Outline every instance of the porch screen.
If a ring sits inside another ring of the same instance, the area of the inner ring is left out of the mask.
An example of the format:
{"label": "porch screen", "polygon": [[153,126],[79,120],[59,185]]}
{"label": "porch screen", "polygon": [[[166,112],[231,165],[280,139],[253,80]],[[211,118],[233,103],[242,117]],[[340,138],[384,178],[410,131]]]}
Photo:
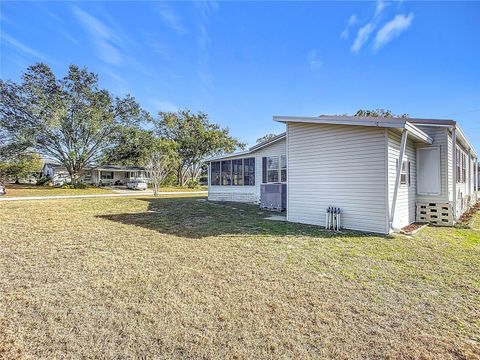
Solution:
{"label": "porch screen", "polygon": [[417,193],[420,195],[439,195],[441,192],[441,182],[440,159],[440,147],[430,147],[428,148],[421,148],[417,149]]}

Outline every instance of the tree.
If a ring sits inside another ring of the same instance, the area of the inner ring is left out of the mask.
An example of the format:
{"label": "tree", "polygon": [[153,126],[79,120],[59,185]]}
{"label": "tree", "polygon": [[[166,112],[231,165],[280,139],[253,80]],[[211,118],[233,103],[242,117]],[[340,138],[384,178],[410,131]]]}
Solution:
{"label": "tree", "polygon": [[265,135],[257,139],[256,142],[257,144],[260,143],[267,141],[277,136],[278,135],[272,134],[269,134]]}
{"label": "tree", "polygon": [[361,117],[374,117],[395,118],[409,118],[409,115],[405,113],[406,114],[399,115],[395,115],[389,110],[383,109],[367,110],[361,109],[356,112],[354,116]]}
{"label": "tree", "polygon": [[104,162],[108,163],[127,166],[145,165],[150,161],[152,153],[156,151],[158,140],[153,132],[133,127],[129,127],[122,130],[119,136],[119,140],[116,146],[106,150]]}
{"label": "tree", "polygon": [[158,196],[161,184],[162,184],[169,174],[171,170],[172,161],[167,153],[163,153],[160,151],[156,151],[151,154],[150,160],[148,163],[146,168],[153,186],[153,192],[154,196]]}
{"label": "tree", "polygon": [[85,167],[95,164],[103,157],[106,150],[118,143],[120,131],[123,127],[138,127],[139,123],[149,116],[143,111],[132,97],[128,95],[124,98],[113,97],[108,91],[99,88],[97,75],[75,65],[70,66],[67,76],[58,80],[47,65],[40,63],[29,67],[22,77],[22,83],[18,84],[10,81],[0,81],[0,134],[6,139],[3,152],[12,147],[23,150],[32,149],[66,167],[74,184]]}
{"label": "tree", "polygon": [[193,181],[198,177],[204,159],[218,154],[231,152],[238,148],[244,148],[244,144],[230,136],[228,128],[221,128],[219,125],[210,123],[208,115],[202,112],[195,114],[188,110],[181,110],[175,113],[171,112],[159,112],[159,118],[154,121],[156,130],[160,137],[170,141],[175,145],[179,160],[176,167],[177,177],[177,183],[183,187],[187,176]]}
{"label": "tree", "polygon": [[6,160],[0,162],[0,181],[5,182],[10,179],[14,179],[17,184],[20,179],[32,174],[40,171],[43,163],[43,161],[38,154],[32,153],[34,154],[21,154],[20,156]]}

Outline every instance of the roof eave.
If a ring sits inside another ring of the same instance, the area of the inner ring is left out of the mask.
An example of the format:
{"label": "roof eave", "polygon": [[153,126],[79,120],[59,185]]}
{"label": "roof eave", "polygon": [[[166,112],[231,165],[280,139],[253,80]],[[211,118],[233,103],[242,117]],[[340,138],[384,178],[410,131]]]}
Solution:
{"label": "roof eave", "polygon": [[412,135],[415,139],[428,144],[432,144],[433,142],[433,138],[432,138],[427,134],[412,124],[406,120],[404,128],[408,131],[410,135]]}
{"label": "roof eave", "polygon": [[373,118],[331,117],[310,117],[288,116],[274,116],[273,119],[274,121],[286,123],[291,122],[301,123],[324,124],[350,125],[365,126],[372,126],[394,128],[401,128],[405,125],[406,119],[395,119]]}
{"label": "roof eave", "polygon": [[246,155],[252,153],[250,150],[246,150],[246,151],[237,152],[214,157],[208,158],[204,160],[205,163],[209,163],[209,162],[221,160],[231,158],[233,157]]}
{"label": "roof eave", "polygon": [[275,136],[274,138],[270,139],[259,144],[257,144],[249,148],[250,153],[251,152],[256,151],[263,148],[273,144],[286,138],[286,132],[284,132],[280,134]]}
{"label": "roof eave", "polygon": [[363,118],[341,117],[307,117],[285,116],[275,116],[272,118],[276,121],[286,123],[291,122],[302,123],[323,124],[360,126],[381,127],[386,128],[407,129],[414,138],[428,144],[433,144],[433,139],[415,126],[407,121],[407,119],[397,118]]}
{"label": "roof eave", "polygon": [[470,150],[473,155],[477,158],[478,157],[475,149],[472,144],[471,144],[461,128],[457,122],[456,125],[457,137],[458,137],[463,141],[464,141],[467,146]]}

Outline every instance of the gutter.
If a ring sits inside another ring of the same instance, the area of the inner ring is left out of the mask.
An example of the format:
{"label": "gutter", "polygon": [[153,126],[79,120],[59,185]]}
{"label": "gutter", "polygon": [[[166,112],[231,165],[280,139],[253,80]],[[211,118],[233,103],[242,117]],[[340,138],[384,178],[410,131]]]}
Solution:
{"label": "gutter", "polygon": [[389,220],[389,225],[391,230],[395,231],[399,231],[399,229],[395,229],[393,226],[394,219],[397,199],[400,186],[401,170],[402,168],[406,145],[407,140],[408,132],[407,128],[403,128],[402,135],[400,145],[400,151],[398,159],[398,163],[396,171],[395,184],[394,192],[392,202]]}
{"label": "gutter", "polygon": [[456,221],[457,195],[456,187],[457,181],[457,176],[456,169],[457,165],[456,148],[456,127],[453,127],[452,130],[452,181],[453,203],[453,219],[454,223]]}

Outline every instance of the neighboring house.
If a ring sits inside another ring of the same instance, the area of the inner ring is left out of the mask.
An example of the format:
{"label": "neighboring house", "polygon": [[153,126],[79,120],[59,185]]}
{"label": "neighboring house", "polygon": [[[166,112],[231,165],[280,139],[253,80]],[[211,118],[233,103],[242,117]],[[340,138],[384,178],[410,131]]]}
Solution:
{"label": "neighboring house", "polygon": [[[130,166],[102,165],[102,166],[86,168],[81,175],[79,180],[82,182],[94,185],[125,185],[129,180],[138,179],[149,180],[145,168],[142,167]],[[61,185],[71,181],[70,175],[64,166],[56,164],[46,163],[42,171],[43,175],[49,177],[54,185]]]}
{"label": "neighboring house", "polygon": [[[305,117],[275,116],[273,120],[286,123],[286,133],[251,148],[247,151],[209,160],[209,200],[259,202],[261,183],[283,182],[287,184],[287,221],[325,226],[325,210],[330,206],[340,207],[342,213],[342,226],[349,229],[381,233],[396,231],[415,221],[430,222],[440,225],[452,225],[476,198],[474,187],[478,182],[478,156],[459,126],[454,120],[383,118],[333,116]],[[250,169],[248,159],[253,159],[255,166]],[[248,183],[251,178],[256,179],[254,184]]]}

